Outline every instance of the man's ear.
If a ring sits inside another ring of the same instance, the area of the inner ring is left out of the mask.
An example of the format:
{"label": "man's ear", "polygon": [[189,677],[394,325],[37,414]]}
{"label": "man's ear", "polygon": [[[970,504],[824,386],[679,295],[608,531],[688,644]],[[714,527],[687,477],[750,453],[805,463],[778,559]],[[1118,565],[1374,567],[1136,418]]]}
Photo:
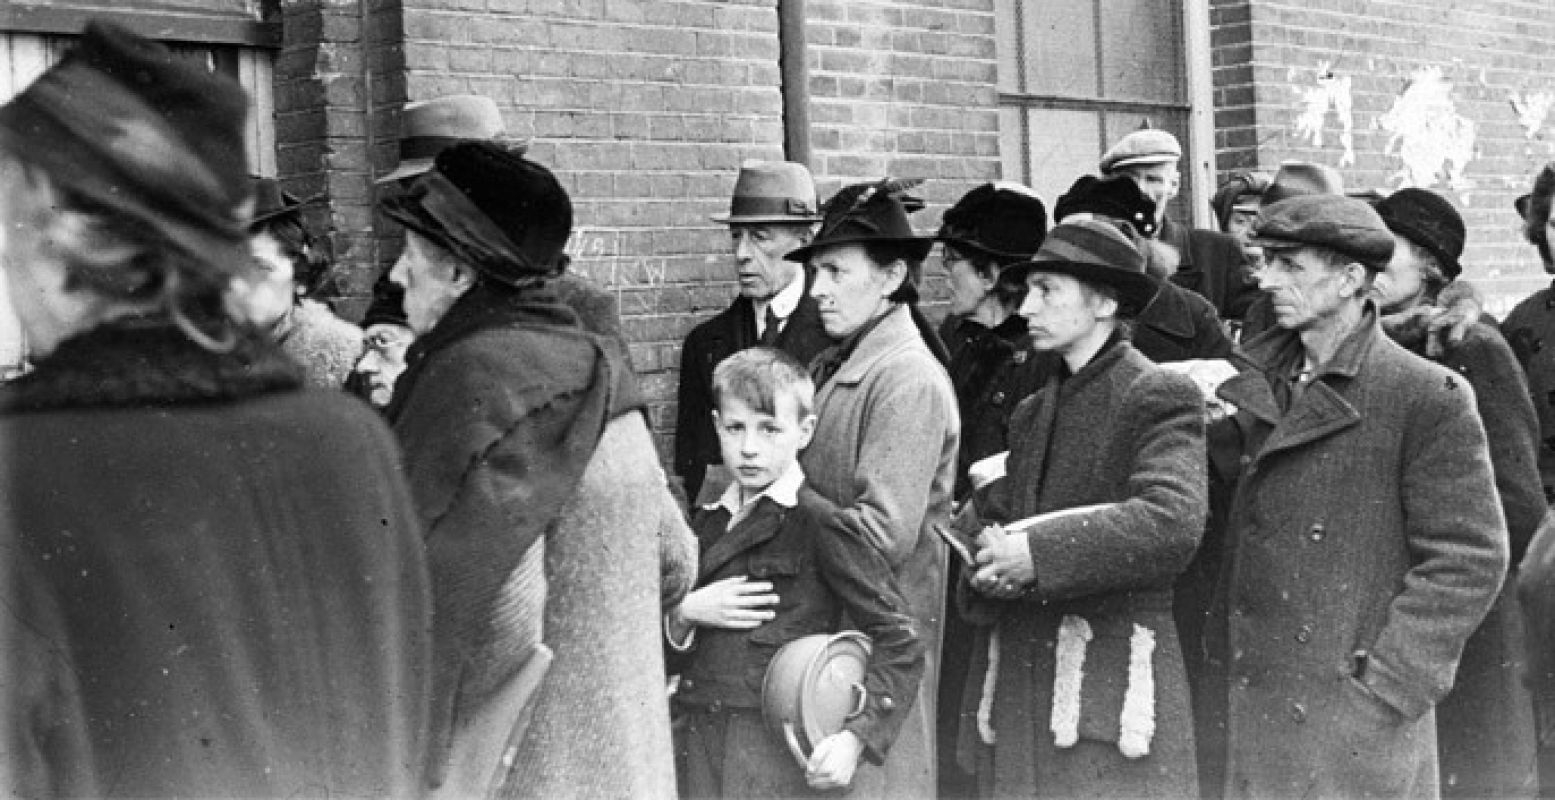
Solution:
{"label": "man's ear", "polygon": [[462,294],[474,286],[477,281],[477,275],[474,269],[460,262],[452,262],[453,274],[450,281],[451,288]]}
{"label": "man's ear", "polygon": [[1356,289],[1351,295],[1365,297],[1370,291],[1375,273],[1359,262],[1351,261],[1344,269]]}

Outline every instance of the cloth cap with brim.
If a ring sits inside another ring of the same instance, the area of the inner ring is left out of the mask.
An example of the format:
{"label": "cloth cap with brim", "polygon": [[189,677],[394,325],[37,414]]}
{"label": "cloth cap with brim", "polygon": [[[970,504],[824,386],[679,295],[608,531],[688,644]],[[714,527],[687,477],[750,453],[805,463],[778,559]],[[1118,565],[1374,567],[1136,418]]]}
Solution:
{"label": "cloth cap with brim", "polygon": [[1047,214],[1045,206],[1033,190],[1020,184],[1004,182],[979,185],[961,197],[942,217],[942,224],[935,238],[962,251],[988,257],[1000,262],[1030,259],[1040,246],[1047,232]]}
{"label": "cloth cap with brim", "polygon": [[470,94],[441,97],[407,104],[401,113],[401,135],[399,141],[399,163],[395,169],[375,181],[380,184],[392,182],[414,177],[432,169],[436,156],[443,150],[459,142],[471,140],[486,141],[503,136],[505,129],[497,104],[488,97]]}
{"label": "cloth cap with brim", "polygon": [[1109,174],[1117,169],[1132,166],[1143,166],[1176,162],[1182,158],[1182,148],[1176,137],[1168,131],[1148,128],[1134,131],[1125,136],[1104,153],[1099,163],[1101,174]]}
{"label": "cloth cap with brim", "polygon": [[1262,195],[1261,206],[1267,206],[1292,197],[1315,195],[1343,195],[1345,191],[1341,172],[1329,166],[1310,162],[1286,161],[1281,164],[1272,181]]}
{"label": "cloth cap with brim", "polygon": [[1109,287],[1117,292],[1120,303],[1137,313],[1149,305],[1161,288],[1158,281],[1145,272],[1145,256],[1113,225],[1099,220],[1084,219],[1061,223],[1050,231],[1042,246],[1032,260],[1008,267],[1013,279],[1024,280],[1031,272],[1050,272],[1064,274],[1085,282]]}
{"label": "cloth cap with brim", "polygon": [[730,224],[797,224],[814,223],[820,219],[816,191],[811,173],[803,164],[792,162],[747,161],[742,165],[735,184],[728,213],[712,215],[711,219],[716,222]]}
{"label": "cloth cap with brim", "polygon": [[40,168],[69,193],[110,212],[136,220],[219,276],[229,277],[248,270],[247,226],[252,208],[244,134],[249,103],[241,86],[169,51],[165,46],[108,23],[90,22],[75,47],[0,110],[0,145]]}
{"label": "cloth cap with brim", "polygon": [[[921,183],[920,179],[886,179],[876,182],[849,185],[841,189],[826,203],[819,232],[809,245],[795,250],[784,256],[788,260],[805,263],[820,250],[844,244],[899,244],[910,257],[920,262],[927,257],[935,242],[934,238],[915,235],[907,215],[923,207],[921,200],[904,192]],[[918,275],[911,274],[908,278],[915,283]]]}
{"label": "cloth cap with brim", "polygon": [[1393,235],[1375,209],[1364,201],[1339,195],[1315,194],[1289,198],[1264,207],[1255,221],[1251,243],[1268,251],[1288,250],[1308,246],[1323,247],[1355,260],[1373,270],[1382,270],[1391,259],[1394,247]]}
{"label": "cloth cap with brim", "polygon": [[250,176],[255,204],[249,227],[252,232],[270,221],[300,214],[303,208],[324,198],[323,194],[314,195],[304,199],[299,199],[291,193],[283,190],[276,179],[266,177]]}
{"label": "cloth cap with brim", "polygon": [[497,143],[471,141],[453,145],[436,156],[434,169],[417,178],[405,192],[380,200],[380,207],[386,215],[448,250],[485,277],[516,288],[534,284],[561,273],[567,265],[564,249],[572,227],[572,208],[569,196],[550,170]]}
{"label": "cloth cap with brim", "polygon": [[1256,213],[1260,207],[1263,194],[1272,182],[1271,176],[1265,173],[1237,171],[1217,190],[1210,203],[1222,225],[1224,226],[1233,212]]}
{"label": "cloth cap with brim", "polygon": [[1055,220],[1061,222],[1073,214],[1084,213],[1096,214],[1129,223],[1141,235],[1152,237],[1157,233],[1156,204],[1143,192],[1132,178],[1122,175],[1103,178],[1082,175],[1059,200],[1055,207]]}
{"label": "cloth cap with brim", "polygon": [[1460,260],[1465,244],[1466,230],[1463,218],[1447,199],[1429,190],[1411,187],[1400,190],[1377,202],[1374,207],[1389,229],[1431,253],[1449,281],[1456,279],[1463,272]]}

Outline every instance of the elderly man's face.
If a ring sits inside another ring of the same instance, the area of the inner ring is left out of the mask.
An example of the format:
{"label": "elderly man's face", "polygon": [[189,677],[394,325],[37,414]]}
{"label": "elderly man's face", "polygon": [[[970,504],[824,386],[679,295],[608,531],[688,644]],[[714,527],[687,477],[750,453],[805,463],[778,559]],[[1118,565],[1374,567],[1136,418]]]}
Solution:
{"label": "elderly man's face", "polygon": [[363,330],[366,348],[356,366],[356,371],[361,374],[368,386],[370,402],[376,407],[386,407],[392,399],[395,383],[406,366],[406,352],[415,339],[413,331],[406,326],[393,323],[376,323]]}
{"label": "elderly man's face", "polygon": [[1359,265],[1335,266],[1321,253],[1311,248],[1303,247],[1291,249],[1266,249],[1266,266],[1259,275],[1260,288],[1270,293],[1277,324],[1284,329],[1300,331],[1322,329],[1335,319],[1346,304],[1355,300],[1364,289],[1364,280],[1357,281],[1355,273]]}
{"label": "elderly man's face", "polygon": [[730,225],[730,234],[741,296],[755,300],[767,300],[792,283],[800,268],[800,264],[784,259],[787,254],[807,243],[809,226],[777,224],[737,224]]}
{"label": "elderly man's face", "polygon": [[1180,174],[1176,161],[1158,164],[1146,165],[1136,165],[1122,168],[1121,172],[1134,180],[1144,194],[1156,204],[1157,222],[1164,217],[1167,203],[1178,194],[1180,186]]}

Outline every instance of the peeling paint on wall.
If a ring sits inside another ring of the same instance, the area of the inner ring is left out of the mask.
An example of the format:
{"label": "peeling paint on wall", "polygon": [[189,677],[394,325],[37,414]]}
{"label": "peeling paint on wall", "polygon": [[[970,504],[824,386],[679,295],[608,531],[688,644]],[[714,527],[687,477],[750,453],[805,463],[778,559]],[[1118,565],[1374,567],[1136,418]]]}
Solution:
{"label": "peeling paint on wall", "polygon": [[1526,139],[1534,139],[1543,125],[1555,101],[1555,94],[1547,91],[1529,93],[1513,92],[1509,98],[1513,109],[1517,116],[1519,124],[1524,128]]}
{"label": "peeling paint on wall", "polygon": [[[1294,121],[1295,134],[1315,147],[1322,147],[1324,142],[1324,128],[1329,110],[1333,109],[1340,128],[1339,142],[1345,151],[1339,163],[1340,168],[1353,166],[1356,160],[1353,137],[1352,80],[1350,76],[1338,76],[1333,73],[1331,62],[1321,61],[1313,74],[1314,86],[1295,86],[1302,109]],[[1301,71],[1292,69],[1287,76],[1294,83],[1298,80]]]}
{"label": "peeling paint on wall", "polygon": [[1445,79],[1440,68],[1428,67],[1414,71],[1388,112],[1377,119],[1377,126],[1391,135],[1384,149],[1384,155],[1398,155],[1402,168],[1393,175],[1398,187],[1431,187],[1442,181],[1453,190],[1462,191],[1473,187],[1473,181],[1465,176],[1467,166],[1475,154],[1476,126],[1473,121],[1458,114],[1452,96],[1453,84]]}

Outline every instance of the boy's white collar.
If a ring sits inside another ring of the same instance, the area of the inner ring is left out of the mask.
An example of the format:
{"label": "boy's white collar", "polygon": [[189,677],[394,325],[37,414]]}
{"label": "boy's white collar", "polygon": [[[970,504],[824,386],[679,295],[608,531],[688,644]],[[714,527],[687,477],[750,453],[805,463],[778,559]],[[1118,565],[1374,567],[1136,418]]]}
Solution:
{"label": "boy's white collar", "polygon": [[[797,495],[806,478],[796,458],[782,475],[749,502],[746,506],[752,505],[762,497],[767,497],[777,504],[786,508],[794,508],[798,503]],[[742,508],[740,501],[741,487],[737,481],[732,481],[717,501],[704,506],[705,510],[725,509],[733,516],[738,515]]]}

